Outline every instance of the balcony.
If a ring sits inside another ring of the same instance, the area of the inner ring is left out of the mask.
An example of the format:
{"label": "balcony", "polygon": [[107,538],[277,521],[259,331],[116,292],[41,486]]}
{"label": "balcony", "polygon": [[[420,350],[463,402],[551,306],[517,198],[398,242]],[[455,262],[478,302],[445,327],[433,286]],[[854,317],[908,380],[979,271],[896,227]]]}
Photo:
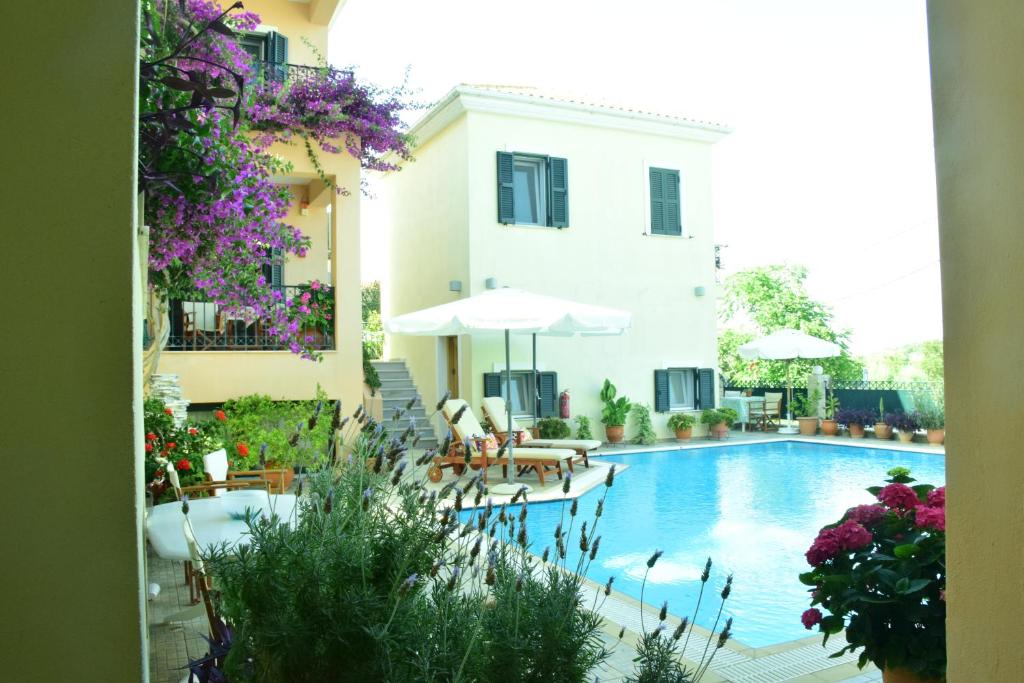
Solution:
{"label": "balcony", "polygon": [[[197,295],[190,300],[173,300],[169,302],[170,333],[166,351],[288,351],[287,346],[269,333],[263,320],[254,320],[244,312],[226,309]],[[310,348],[322,351],[335,349],[333,292],[327,304],[332,312],[330,324],[322,326],[309,326],[303,330],[303,336],[311,338]],[[286,301],[309,291],[309,285],[280,287]]]}
{"label": "balcony", "polygon": [[341,70],[330,67],[324,67],[263,61],[255,62],[256,72],[253,81],[257,83],[297,83],[309,81],[342,80],[352,79],[354,75],[351,70]]}

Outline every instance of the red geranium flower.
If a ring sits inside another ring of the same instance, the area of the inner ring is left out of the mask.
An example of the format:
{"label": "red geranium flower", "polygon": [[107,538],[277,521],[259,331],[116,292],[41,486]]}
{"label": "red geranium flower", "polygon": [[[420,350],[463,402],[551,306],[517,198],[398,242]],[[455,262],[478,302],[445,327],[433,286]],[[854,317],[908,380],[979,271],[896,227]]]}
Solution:
{"label": "red geranium flower", "polygon": [[821,611],[815,608],[812,608],[805,611],[801,616],[801,620],[806,629],[810,630],[822,620],[822,615]]}
{"label": "red geranium flower", "polygon": [[190,461],[186,458],[182,458],[176,463],[175,467],[180,471],[186,471],[191,469],[191,465]]}
{"label": "red geranium flower", "polygon": [[177,446],[175,442],[169,442],[165,445],[167,450],[171,450],[173,449]]}
{"label": "red geranium flower", "polygon": [[223,410],[216,410],[214,414],[215,418],[219,421],[227,421],[227,417]]}
{"label": "red geranium flower", "polygon": [[146,443],[145,446],[145,451],[148,453],[152,452],[154,447],[152,443]]}
{"label": "red geranium flower", "polygon": [[173,416],[173,412],[170,408],[166,408],[165,406],[164,412],[168,415]]}
{"label": "red geranium flower", "polygon": [[157,435],[152,432],[150,432],[146,434],[146,440],[149,441],[154,441],[157,439]]}
{"label": "red geranium flower", "polygon": [[198,434],[198,430],[195,427],[191,427],[187,430],[190,435],[194,435]]}
{"label": "red geranium flower", "polygon": [[248,446],[244,443],[240,443],[236,444],[236,449],[239,455],[243,457],[247,457],[250,453]]}

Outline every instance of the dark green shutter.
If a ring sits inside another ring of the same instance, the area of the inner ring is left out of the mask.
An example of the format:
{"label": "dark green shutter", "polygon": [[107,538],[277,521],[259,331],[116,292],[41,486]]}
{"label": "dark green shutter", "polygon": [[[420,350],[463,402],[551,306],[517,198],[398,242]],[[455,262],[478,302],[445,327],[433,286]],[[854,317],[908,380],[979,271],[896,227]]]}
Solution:
{"label": "dark green shutter", "polygon": [[663,169],[649,167],[650,196],[651,234],[681,235],[681,201],[679,172],[675,170]]}
{"label": "dark green shutter", "polygon": [[276,32],[269,32],[266,37],[266,61],[278,64],[288,64],[288,38]]}
{"label": "dark green shutter", "polygon": [[501,394],[503,378],[501,373],[484,373],[484,391],[483,393],[484,397],[500,397]]}
{"label": "dark green shutter", "polygon": [[550,226],[561,228],[568,226],[568,202],[567,159],[551,157],[548,161],[549,189],[549,196]]}
{"label": "dark green shutter", "polygon": [[497,206],[498,222],[504,224],[511,224],[515,223],[514,208],[514,192],[513,188],[514,170],[514,159],[513,154],[505,152],[497,152]]}
{"label": "dark green shutter", "polygon": [[654,404],[654,408],[656,412],[668,412],[670,408],[669,377],[669,372],[666,370],[654,370],[654,387],[655,391]]}
{"label": "dark green shutter", "polygon": [[270,267],[271,276],[269,283],[273,289],[278,290],[283,292],[284,284],[283,270],[284,268],[284,252],[280,249],[271,249],[271,269]]}
{"label": "dark green shutter", "polygon": [[716,393],[714,369],[705,369],[697,370],[698,378],[698,391],[699,409],[714,409],[716,406]]}
{"label": "dark green shutter", "polygon": [[558,412],[557,381],[557,373],[547,371],[545,372],[538,372],[539,397],[538,402],[538,413],[540,417],[552,417],[557,416]]}

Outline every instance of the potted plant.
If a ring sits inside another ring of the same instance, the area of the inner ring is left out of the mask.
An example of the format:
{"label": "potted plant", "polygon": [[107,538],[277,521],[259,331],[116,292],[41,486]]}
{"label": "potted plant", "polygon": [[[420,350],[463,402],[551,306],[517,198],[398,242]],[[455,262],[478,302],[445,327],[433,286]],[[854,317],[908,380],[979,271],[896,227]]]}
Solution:
{"label": "potted plant", "polygon": [[696,419],[691,415],[683,413],[677,413],[670,416],[667,423],[669,428],[674,431],[677,441],[689,441],[692,436],[692,429]]}
{"label": "potted plant", "polygon": [[913,481],[904,467],[893,469],[885,487],[868,488],[878,502],[849,509],[838,522],[823,528],[805,555],[812,569],[799,577],[809,587],[812,607],[801,616],[805,627],[823,632],[825,641],[845,628],[846,645],[834,657],[863,648],[857,664],[862,668],[869,660],[883,671],[883,682],[944,681],[946,665],[945,629],[946,625],[945,490],[928,485],[907,486]]}
{"label": "potted plant", "polygon": [[809,397],[802,395],[795,396],[793,400],[793,412],[799,424],[799,431],[801,435],[812,436],[816,434],[818,425],[818,418],[815,414],[817,405],[820,398],[820,393],[816,388]]}
{"label": "potted plant", "polygon": [[559,418],[555,417],[540,419],[538,423],[539,437],[545,439],[568,439],[571,435],[571,429],[569,425]]}
{"label": "potted plant", "polygon": [[873,419],[873,411],[853,408],[841,408],[835,412],[835,419],[838,423],[847,427],[849,434],[852,438],[864,438],[864,426],[867,422]]}
{"label": "potted plant", "polygon": [[884,409],[884,398],[880,398],[879,403],[878,421],[875,422],[874,429],[876,438],[886,440],[891,440],[892,436],[892,426],[886,422],[886,417]]}
{"label": "potted plant", "polygon": [[908,414],[904,412],[892,413],[886,416],[886,423],[897,429],[899,438],[902,443],[912,443],[915,432],[919,426],[917,417],[912,414]]}
{"label": "potted plant", "polygon": [[836,436],[838,429],[838,424],[835,418],[836,413],[839,409],[840,405],[838,399],[833,391],[829,391],[825,401],[825,416],[821,423],[821,430],[824,435],[831,436]]}
{"label": "potted plant", "polygon": [[944,409],[937,407],[930,409],[917,412],[917,417],[920,427],[926,430],[928,443],[934,445],[940,445],[944,444],[945,430]]}
{"label": "potted plant", "polygon": [[600,393],[600,398],[603,403],[601,422],[605,425],[607,440],[611,443],[619,443],[623,440],[624,427],[632,406],[630,400],[624,396],[616,398],[618,389],[606,378]]}
{"label": "potted plant", "polygon": [[717,438],[721,439],[726,437],[729,429],[738,417],[737,411],[727,408],[721,409],[707,409],[703,410],[700,419],[701,423],[707,426],[709,438]]}

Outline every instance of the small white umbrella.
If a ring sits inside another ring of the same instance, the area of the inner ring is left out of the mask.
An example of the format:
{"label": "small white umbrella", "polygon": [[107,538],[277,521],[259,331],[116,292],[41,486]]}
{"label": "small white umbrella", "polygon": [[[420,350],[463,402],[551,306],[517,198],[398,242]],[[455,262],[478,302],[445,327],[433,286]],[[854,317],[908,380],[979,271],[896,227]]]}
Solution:
{"label": "small white umbrella", "polygon": [[[530,334],[534,336],[534,374],[536,378],[536,335],[564,336],[581,335],[611,335],[624,333],[631,325],[631,314],[625,311],[580,303],[548,296],[533,294],[520,289],[502,288],[486,291],[477,295],[392,318],[385,323],[384,328],[388,333],[424,336],[444,336],[504,333],[506,369],[505,373],[508,432],[511,438],[512,427],[510,334]],[[517,489],[514,484],[514,439],[509,438],[509,458],[508,479],[506,484],[494,487],[494,493],[514,493]]]}
{"label": "small white umbrella", "polygon": [[[787,409],[787,420],[792,421],[791,403],[792,397],[791,361],[797,359],[813,359],[840,356],[842,350],[839,345],[804,333],[793,329],[783,329],[741,345],[738,349],[739,355],[746,360],[762,359],[769,360],[787,360],[787,382],[788,386]],[[795,434],[798,430],[791,426],[779,429],[780,433]]]}

